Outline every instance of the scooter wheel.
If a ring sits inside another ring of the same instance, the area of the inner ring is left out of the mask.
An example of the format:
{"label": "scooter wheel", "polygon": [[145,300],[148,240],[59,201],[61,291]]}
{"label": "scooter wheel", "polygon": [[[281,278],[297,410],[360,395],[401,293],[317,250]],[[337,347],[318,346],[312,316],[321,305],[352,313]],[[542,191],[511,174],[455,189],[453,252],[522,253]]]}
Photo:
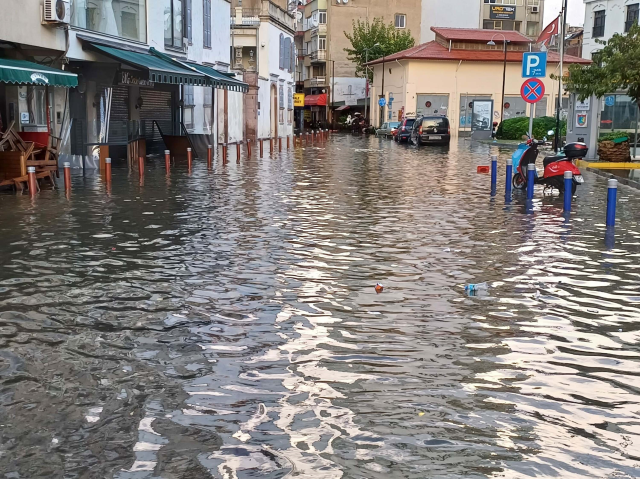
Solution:
{"label": "scooter wheel", "polygon": [[520,190],[526,187],[526,182],[523,177],[520,173],[516,173],[513,177],[512,182],[513,187],[516,189]]}

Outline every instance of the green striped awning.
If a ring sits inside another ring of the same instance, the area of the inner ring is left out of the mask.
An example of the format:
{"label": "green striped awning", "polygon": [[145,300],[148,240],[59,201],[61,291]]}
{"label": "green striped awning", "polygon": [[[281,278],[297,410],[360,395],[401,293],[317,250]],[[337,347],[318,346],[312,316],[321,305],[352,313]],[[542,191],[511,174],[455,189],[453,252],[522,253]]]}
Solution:
{"label": "green striped awning", "polygon": [[203,75],[207,77],[212,85],[216,88],[221,88],[235,91],[244,92],[248,92],[248,84],[238,80],[218,71],[211,67],[187,61],[174,58],[151,47],[150,52],[154,55],[169,62],[172,62],[182,67]]}
{"label": "green striped awning", "polygon": [[120,62],[131,66],[135,68],[148,71],[148,80],[156,83],[196,85],[203,86],[210,85],[209,79],[204,75],[198,72],[180,66],[170,61],[167,61],[155,55],[135,52],[93,43],[90,45],[99,52],[104,54]]}
{"label": "green striped awning", "polygon": [[29,61],[0,58],[0,82],[18,84],[26,84],[45,85],[65,87],[76,87],[78,83],[77,75],[72,73],[34,63]]}

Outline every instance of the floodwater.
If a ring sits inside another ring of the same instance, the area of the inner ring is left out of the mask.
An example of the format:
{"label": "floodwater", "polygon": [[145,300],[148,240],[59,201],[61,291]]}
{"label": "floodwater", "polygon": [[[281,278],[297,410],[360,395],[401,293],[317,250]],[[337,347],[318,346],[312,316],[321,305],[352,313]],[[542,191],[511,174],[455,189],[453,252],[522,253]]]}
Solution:
{"label": "floodwater", "polygon": [[[475,166],[487,163],[490,147],[461,141],[450,148],[399,146],[383,140],[337,136],[326,145],[247,161],[217,164],[211,173],[199,161],[190,177],[182,166],[165,176],[162,160],[148,162],[143,186],[125,169],[115,169],[110,194],[97,176],[73,176],[73,194],[44,190],[37,196],[0,194],[0,473],[7,478],[376,478],[625,478],[640,477],[640,194],[621,185],[615,236],[604,231],[606,180],[586,172],[569,219],[562,216],[562,198],[537,195],[532,210],[518,196],[507,206],[501,192],[491,198],[487,175],[477,175]],[[465,282],[490,282],[489,292],[472,298],[464,293]],[[380,295],[373,288],[378,281],[385,286]]]}

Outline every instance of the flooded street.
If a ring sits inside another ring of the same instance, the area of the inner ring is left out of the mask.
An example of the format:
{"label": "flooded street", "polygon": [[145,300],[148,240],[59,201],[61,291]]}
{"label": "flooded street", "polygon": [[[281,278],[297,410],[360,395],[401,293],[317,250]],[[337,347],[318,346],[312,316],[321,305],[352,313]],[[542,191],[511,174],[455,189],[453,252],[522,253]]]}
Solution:
{"label": "flooded street", "polygon": [[[579,188],[570,220],[562,216],[562,199],[537,193],[533,211],[527,211],[522,194],[505,206],[503,165],[509,150],[500,151],[498,196],[489,196],[489,175],[477,175],[475,166],[488,163],[490,147],[461,141],[450,146],[414,148],[378,139],[336,136],[324,147],[285,152],[251,160],[217,165],[211,173],[200,160],[190,177],[182,166],[166,177],[162,160],[148,162],[144,185],[125,169],[115,167],[110,195],[98,176],[75,176],[69,200],[63,190],[43,190],[36,199],[4,192],[0,199],[0,473],[7,478],[350,478],[483,478],[487,477],[640,478],[640,192],[620,186],[615,245],[605,244],[606,179],[584,171],[586,184]],[[489,294],[468,297],[465,283],[490,282]],[[381,295],[373,289],[378,281],[385,286]]]}

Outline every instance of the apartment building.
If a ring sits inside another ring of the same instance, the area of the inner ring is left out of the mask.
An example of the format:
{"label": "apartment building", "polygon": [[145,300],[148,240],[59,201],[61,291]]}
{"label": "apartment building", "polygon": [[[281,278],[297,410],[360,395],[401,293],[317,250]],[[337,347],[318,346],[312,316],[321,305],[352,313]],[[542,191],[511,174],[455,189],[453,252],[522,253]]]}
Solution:
{"label": "apartment building", "polygon": [[255,0],[234,0],[232,8],[231,31],[232,71],[238,72],[249,86],[249,91],[245,98],[244,105],[245,131],[247,139],[256,139],[292,135],[294,126],[293,95],[295,90],[296,50],[294,39],[296,28],[296,17],[285,1]]}
{"label": "apartment building", "polygon": [[585,6],[584,32],[583,35],[583,57],[591,59],[593,52],[601,48],[601,45],[596,42],[597,39],[605,41],[609,39],[616,33],[626,33],[632,25],[638,22],[640,10],[640,0],[584,0]]}
{"label": "apartment building", "polygon": [[543,23],[544,13],[544,0],[482,0],[482,12],[480,28],[494,30],[500,30],[515,31],[532,38],[537,38],[544,27]]}
{"label": "apartment building", "polygon": [[303,82],[305,96],[305,123],[324,125],[331,121],[331,111],[339,108],[360,111],[364,110],[367,87],[365,78],[356,77],[355,66],[349,59],[344,49],[350,46],[350,41],[345,37],[345,32],[351,32],[353,19],[372,20],[377,17],[394,24],[397,29],[409,29],[418,44],[420,40],[422,2],[418,0],[359,0],[355,2],[348,0],[312,0],[304,6],[302,25],[303,64],[301,81]]}

